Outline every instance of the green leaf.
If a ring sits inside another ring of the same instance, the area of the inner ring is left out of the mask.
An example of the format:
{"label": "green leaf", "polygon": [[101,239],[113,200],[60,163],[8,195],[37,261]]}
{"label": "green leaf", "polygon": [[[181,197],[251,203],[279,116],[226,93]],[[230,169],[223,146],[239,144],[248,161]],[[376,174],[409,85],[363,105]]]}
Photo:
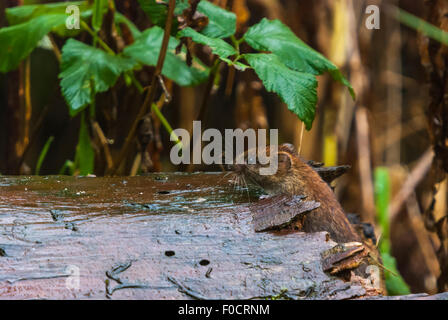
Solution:
{"label": "green leaf", "polygon": [[199,4],[197,10],[201,13],[205,15],[209,18],[209,24],[200,32],[205,35],[212,38],[224,38],[228,37],[232,35],[236,32],[236,15],[232,12],[228,11],[205,0],[201,0]]}
{"label": "green leaf", "polygon": [[[389,226],[389,212],[388,210],[390,202],[390,183],[389,172],[387,168],[381,167],[377,167],[374,172],[375,182],[374,186],[375,190],[375,199],[377,218],[380,226],[382,230],[382,240],[390,241]],[[386,245],[384,246],[380,249],[384,252],[390,253],[390,248]],[[387,244],[390,242],[381,241],[385,244]]]}
{"label": "green leaf", "polygon": [[93,47],[73,39],[69,39],[62,49],[62,57],[61,70],[60,75],[62,92],[69,106],[71,116],[75,115],[91,102],[91,96],[92,92],[91,83],[92,79],[94,83],[94,92],[104,92],[114,85],[121,73],[132,69],[136,64],[134,60],[120,56],[115,56]]}
{"label": "green leaf", "polygon": [[94,5],[92,19],[92,26],[95,31],[98,32],[101,28],[103,20],[103,10],[107,4],[107,0],[94,0]]}
{"label": "green leaf", "polygon": [[82,113],[78,144],[76,148],[75,162],[75,166],[79,167],[80,175],[86,175],[94,173],[94,166],[95,154],[91,143],[84,112]]}
{"label": "green leaf", "polygon": [[55,15],[42,16],[37,17],[27,22],[9,27],[1,28],[0,31],[0,72],[8,72],[17,68],[20,62],[29,55],[38,44],[40,40],[56,26],[61,24],[65,24],[66,15]]}
{"label": "green leaf", "polygon": [[30,5],[26,5],[9,8],[6,9],[6,17],[10,25],[14,25],[26,22],[32,19],[43,15],[56,14],[64,14],[67,18],[68,16],[66,13],[66,8],[71,5],[75,5],[79,7],[81,13],[88,9],[87,1],[74,1],[72,2],[63,2],[47,4]]}
{"label": "green leaf", "polygon": [[374,172],[375,182],[375,202],[378,221],[381,228],[382,232],[379,248],[385,269],[384,274],[385,275],[386,287],[389,295],[400,295],[409,294],[410,292],[409,288],[401,276],[396,265],[396,259],[391,255],[390,232],[389,210],[390,198],[390,178],[388,169],[384,167],[377,167]]}
{"label": "green leaf", "polygon": [[49,149],[54,139],[54,136],[50,136],[52,137],[49,137],[39,155],[35,171],[35,175],[39,175],[42,164],[43,163],[45,159]]}
{"label": "green leaf", "polygon": [[429,23],[424,20],[413,15],[405,11],[395,7],[391,11],[394,17],[403,24],[420,32],[426,36],[446,45],[448,45],[448,33],[439,28],[434,25]]}
{"label": "green leaf", "polygon": [[73,175],[75,170],[75,166],[73,161],[69,160],[66,160],[66,161],[59,171],[59,175],[65,175],[67,170],[69,171],[69,175]]}
{"label": "green leaf", "polygon": [[165,25],[166,18],[167,16],[167,10],[166,6],[159,4],[154,0],[138,0],[139,3],[144,12],[147,14],[151,21],[154,25],[163,26]]}
{"label": "green leaf", "polygon": [[[208,76],[208,69],[201,66],[195,66],[189,67],[181,56],[174,53],[174,51],[180,42],[173,37],[170,37],[168,48],[162,72],[162,74],[182,86],[194,86],[206,80]],[[163,39],[164,30],[156,26],[143,32],[141,36],[131,45],[124,49],[124,54],[140,62],[140,63],[152,66],[156,66]]]}
{"label": "green leaf", "polygon": [[281,62],[280,58],[273,54],[245,54],[244,57],[254,69],[258,76],[262,80],[267,91],[277,93],[287,105],[289,110],[295,113],[305,124],[307,130],[310,130],[315,116],[315,109],[317,101],[317,81],[314,75],[300,72],[290,69]]}
{"label": "green leaf", "polygon": [[322,55],[310,47],[297,37],[288,27],[278,20],[269,20],[264,17],[261,22],[249,28],[244,37],[245,41],[252,47],[257,50],[264,51],[269,51],[275,54],[289,67],[300,72],[311,73],[318,76],[324,72],[329,72],[333,79],[348,87],[351,96],[355,99],[355,94],[351,85],[336,66]]}
{"label": "green leaf", "polygon": [[[164,28],[168,12],[168,0],[163,0],[165,5],[155,0],[138,0],[139,3],[142,9],[148,16],[153,24]],[[183,11],[189,7],[188,0],[176,0],[176,5],[174,13],[176,15],[180,15]]]}
{"label": "green leaf", "polygon": [[67,29],[65,21],[73,15],[67,14],[66,10],[68,6],[75,5],[79,7],[81,18],[82,20],[86,20],[90,18],[92,14],[92,11],[87,3],[88,2],[69,2],[48,4],[30,5],[25,5],[6,9],[6,15],[10,25],[15,25],[27,22],[35,18],[44,16],[61,15],[65,16],[64,22],[54,25],[51,31],[62,37],[73,37],[79,34],[82,30],[78,29]]}
{"label": "green leaf", "polygon": [[400,274],[397,267],[395,258],[388,253],[381,253],[381,255],[385,269],[384,273],[386,285],[387,292],[389,296],[400,295],[406,295],[411,293],[409,287],[404,280]]}
{"label": "green leaf", "polygon": [[226,58],[233,55],[238,54],[234,47],[229,44],[223,40],[218,38],[211,38],[204,35],[196,31],[189,27],[188,27],[179,32],[179,36],[184,37],[190,37],[195,42],[209,46],[212,50],[212,52],[222,58]]}
{"label": "green leaf", "polygon": [[118,12],[115,12],[115,16],[114,14],[116,24],[120,24],[122,23],[126,25],[128,27],[131,32],[133,37],[136,38],[140,36],[141,35],[141,31],[135,26],[135,24],[126,17]]}

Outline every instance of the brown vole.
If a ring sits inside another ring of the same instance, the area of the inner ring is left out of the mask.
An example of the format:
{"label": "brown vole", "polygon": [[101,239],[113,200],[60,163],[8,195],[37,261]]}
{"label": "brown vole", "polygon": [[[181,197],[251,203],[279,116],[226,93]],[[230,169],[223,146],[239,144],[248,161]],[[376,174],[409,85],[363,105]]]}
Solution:
{"label": "brown vole", "polygon": [[[306,200],[313,200],[320,203],[320,207],[309,212],[296,224],[300,230],[307,232],[314,232],[327,231],[333,240],[340,243],[344,242],[361,241],[359,236],[354,229],[348,220],[342,208],[330,187],[297,153],[292,145],[288,144],[284,144],[278,147],[278,166],[276,174],[266,175],[261,175],[259,169],[269,165],[263,165],[258,162],[254,164],[238,164],[234,166],[235,173],[242,176],[246,180],[261,187],[270,195],[286,194],[293,195],[301,195],[306,196]],[[269,157],[270,147],[267,147],[266,153]],[[247,159],[247,151],[245,156]]]}

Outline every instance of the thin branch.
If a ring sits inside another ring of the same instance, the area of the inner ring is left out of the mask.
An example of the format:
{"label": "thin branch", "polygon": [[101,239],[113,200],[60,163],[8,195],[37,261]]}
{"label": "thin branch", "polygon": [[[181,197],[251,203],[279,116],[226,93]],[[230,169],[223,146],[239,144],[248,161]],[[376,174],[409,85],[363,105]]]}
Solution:
{"label": "thin branch", "polygon": [[169,103],[172,99],[171,95],[167,89],[162,76],[160,75],[159,74],[158,79],[160,84],[162,89],[163,89],[165,95],[165,99],[164,99],[166,103]]}
{"label": "thin branch", "polygon": [[[439,262],[429,237],[428,232],[425,227],[424,220],[418,204],[415,192],[413,192],[410,197],[406,200],[407,210],[408,215],[411,223],[411,227],[413,230],[416,237],[422,253],[423,259],[428,269],[435,278],[439,277],[441,272]],[[436,289],[435,287],[430,289]]]}
{"label": "thin branch", "polygon": [[407,200],[413,193],[415,189],[421,181],[424,178],[431,167],[434,157],[434,152],[432,148],[429,148],[425,153],[418,161],[418,163],[415,168],[411,172],[398,193],[394,198],[391,203],[389,207],[389,218],[391,222],[399,212]]}
{"label": "thin branch", "polygon": [[298,152],[299,155],[301,155],[302,145],[303,145],[304,129],[305,127],[304,122],[301,121],[301,126],[300,139],[299,143],[300,141]]}
{"label": "thin branch", "polygon": [[22,154],[18,163],[18,167],[19,169],[22,165],[24,161],[27,156],[30,149],[37,139],[38,135],[37,134],[41,127],[49,111],[49,106],[45,106],[43,110],[40,114],[38,119],[35,123],[31,131],[29,143],[25,146],[24,152]]}
{"label": "thin branch", "polygon": [[61,63],[61,53],[51,33],[50,34],[49,32],[48,37],[52,45],[52,49],[55,55],[55,56],[59,63]]}
{"label": "thin branch", "polygon": [[209,99],[211,95],[216,76],[219,70],[220,62],[221,62],[218,57],[215,57],[214,61],[213,62],[213,66],[211,70],[203,99],[199,113],[196,119],[200,121],[204,121],[205,119],[206,110],[208,105]]}
{"label": "thin branch", "polygon": [[135,135],[138,124],[140,120],[148,111],[154,100],[155,95],[157,90],[158,84],[157,78],[161,73],[165,59],[168,47],[169,40],[171,32],[174,14],[176,0],[170,0],[169,5],[168,14],[165,27],[163,40],[159,55],[158,60],[155,71],[154,71],[151,83],[151,87],[145,98],[144,102],[136,118],[133,123],[129,132],[126,138],[122,149],[120,153],[113,169],[111,173],[114,175],[118,170],[121,164],[126,156],[128,152]]}
{"label": "thin branch", "polygon": [[[218,73],[221,62],[219,58],[215,56],[213,61],[213,65],[210,71],[208,82],[206,86],[205,93],[203,97],[202,103],[196,120],[203,122],[205,121],[206,112],[215,80]],[[191,172],[194,167],[194,163],[189,163],[186,169],[187,172]],[[193,141],[194,145],[193,146],[193,151],[196,145],[202,141]],[[188,143],[191,144],[191,139]]]}
{"label": "thin branch", "polygon": [[104,152],[107,164],[107,168],[109,169],[113,167],[113,160],[111,155],[108,141],[104,134],[104,133],[99,124],[97,121],[92,121],[91,125],[93,129],[94,132],[98,138],[100,142]]}
{"label": "thin branch", "polygon": [[365,107],[359,107],[355,114],[357,136],[358,152],[359,172],[361,184],[361,191],[364,214],[367,222],[375,223],[375,213],[374,190],[372,178],[371,154],[369,136],[369,125],[367,115],[367,111]]}

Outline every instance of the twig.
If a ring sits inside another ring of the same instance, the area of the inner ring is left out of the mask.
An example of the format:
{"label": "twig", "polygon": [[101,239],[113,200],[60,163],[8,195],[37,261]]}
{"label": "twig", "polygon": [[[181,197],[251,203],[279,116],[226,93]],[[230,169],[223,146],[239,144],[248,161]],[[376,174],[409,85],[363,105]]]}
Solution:
{"label": "twig", "polygon": [[[213,66],[210,72],[208,82],[205,91],[200,109],[197,118],[196,116],[196,120],[203,122],[204,122],[206,114],[206,112],[209,100],[217,74],[219,70],[220,64],[220,60],[216,57],[215,57],[213,62]],[[195,164],[191,163],[187,166],[186,171],[190,172],[194,169],[194,165]],[[201,141],[193,141],[193,143],[201,143]],[[195,150],[195,144],[192,149]],[[191,140],[190,140],[188,145],[191,144]]]}
{"label": "twig", "polygon": [[406,201],[412,194],[417,186],[420,182],[425,176],[429,170],[432,164],[434,157],[434,151],[430,147],[418,161],[416,166],[409,175],[398,194],[394,198],[391,203],[389,207],[389,216],[391,222],[399,212]]}
{"label": "twig", "polygon": [[29,143],[26,145],[24,150],[18,163],[18,168],[20,169],[29,151],[31,146],[33,145],[36,140],[38,131],[39,131],[41,127],[43,122],[47,115],[49,110],[49,106],[47,105],[41,113],[36,123],[32,129],[31,131]]}
{"label": "twig", "polygon": [[210,72],[209,78],[207,84],[199,113],[196,119],[200,121],[204,121],[207,107],[211,94],[215,80],[215,78],[218,72],[220,64],[220,60],[216,57],[215,57],[213,62],[213,66]]}
{"label": "twig", "polygon": [[228,69],[227,84],[226,82],[225,96],[229,98],[232,93],[235,77],[235,68],[231,66],[229,66]]}
{"label": "twig", "polygon": [[48,37],[52,45],[52,49],[55,55],[55,56],[59,63],[61,63],[61,53],[51,33],[50,34],[49,32]]}
{"label": "twig", "polygon": [[105,156],[107,164],[107,168],[110,169],[113,167],[113,160],[111,155],[108,141],[103,132],[100,126],[97,121],[92,121],[92,126],[93,130],[97,136],[102,146]]}
{"label": "twig", "polygon": [[[29,56],[25,61],[25,74],[24,93],[25,111],[23,129],[23,143],[24,149],[29,143],[30,138],[29,134],[30,128],[30,123],[32,112],[31,89],[31,59]],[[20,166],[18,169],[20,170]]]}
{"label": "twig", "polygon": [[374,191],[372,177],[372,172],[370,155],[369,130],[369,125],[367,117],[367,112],[365,108],[361,107],[356,112],[356,124],[358,148],[359,170],[361,185],[363,208],[368,222],[373,223],[375,222],[375,214]]}
{"label": "twig", "polygon": [[158,60],[155,71],[154,71],[151,83],[151,87],[146,96],[143,104],[136,118],[133,123],[129,132],[125,140],[124,145],[119,155],[117,160],[111,173],[115,175],[117,171],[128,152],[132,141],[135,135],[138,123],[142,117],[146,114],[153,103],[157,88],[158,83],[157,78],[161,73],[165,59],[172,27],[174,12],[176,1],[174,0],[169,0],[169,6],[162,44],[159,55]]}
{"label": "twig", "polygon": [[[416,197],[415,192],[413,192],[406,202],[407,207],[407,211],[411,224],[411,226],[417,239],[417,241],[420,247],[423,258],[428,269],[436,279],[440,276],[440,272],[439,263],[436,254],[429,238],[419,206]],[[437,289],[435,288],[428,288],[431,289]]]}
{"label": "twig", "polygon": [[160,75],[159,74],[158,79],[160,84],[162,89],[163,89],[165,96],[164,100],[167,104],[168,103],[171,101],[172,98],[171,95],[167,89],[162,76]]}
{"label": "twig", "polygon": [[300,135],[300,139],[299,143],[300,141],[298,152],[299,156],[301,154],[302,146],[303,138],[304,134],[304,130],[305,126],[303,122],[301,122],[301,130]]}
{"label": "twig", "polygon": [[143,152],[138,152],[135,157],[133,163],[132,168],[131,166],[130,176],[136,176],[139,168],[140,168],[141,161],[143,157],[143,155],[142,157]]}

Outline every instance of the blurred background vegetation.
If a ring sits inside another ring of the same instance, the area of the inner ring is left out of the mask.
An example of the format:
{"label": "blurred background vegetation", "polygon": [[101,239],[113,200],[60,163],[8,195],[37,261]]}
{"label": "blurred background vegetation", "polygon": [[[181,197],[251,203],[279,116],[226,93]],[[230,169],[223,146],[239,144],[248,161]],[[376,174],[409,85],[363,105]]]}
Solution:
{"label": "blurred background vegetation", "polygon": [[[327,165],[349,164],[353,167],[348,174],[338,180],[336,193],[346,211],[360,214],[362,220],[381,226],[378,233],[388,241],[387,251],[396,258],[398,269],[412,292],[435,292],[448,290],[448,227],[446,207],[447,190],[445,173],[448,163],[446,154],[447,122],[446,100],[448,51],[440,42],[414,30],[422,27],[417,21],[396,14],[391,5],[396,6],[448,32],[446,1],[400,0],[375,0],[212,0],[214,4],[234,12],[238,18],[236,35],[240,36],[264,17],[281,20],[301,39],[337,65],[353,86],[358,98],[354,102],[345,87],[326,74],[319,76],[317,113],[312,129],[307,131],[299,120],[275,94],[267,93],[253,71],[238,72],[224,63],[217,65],[219,77],[194,87],[180,87],[165,78],[165,89],[159,88],[155,101],[172,128],[183,128],[192,131],[192,120],[203,119],[203,128],[279,128],[280,142],[292,142],[305,158],[323,162]],[[17,70],[0,75],[0,173],[6,175],[25,174],[81,174],[74,164],[80,139],[81,115],[72,117],[60,90],[58,53],[67,39],[52,35],[54,49],[36,48]],[[110,159],[116,159],[144,100],[144,95],[120,77],[113,88],[96,96],[96,122],[89,125],[88,131],[94,153],[94,167],[91,173],[100,176],[110,173]],[[115,174],[132,175],[148,172],[173,171],[221,170],[217,167],[173,166],[169,160],[169,152],[173,144],[158,117],[151,117],[150,126],[140,125],[137,136]],[[136,0],[116,0],[116,10],[133,22],[141,31],[153,24]],[[365,27],[366,7],[371,4],[378,5],[381,13],[380,28],[370,30]],[[36,3],[49,3],[53,1],[1,0],[0,5],[0,27],[7,26],[5,8]],[[120,42],[104,27],[99,35],[113,50],[119,50]],[[154,71],[153,67],[145,67],[135,75],[144,86],[149,85]],[[212,67],[213,55],[205,46],[194,46],[193,51]],[[75,38],[89,44],[92,40],[88,33],[83,32]],[[387,223],[377,219],[385,207],[389,207]],[[121,42],[132,43],[133,37],[124,33]]]}

